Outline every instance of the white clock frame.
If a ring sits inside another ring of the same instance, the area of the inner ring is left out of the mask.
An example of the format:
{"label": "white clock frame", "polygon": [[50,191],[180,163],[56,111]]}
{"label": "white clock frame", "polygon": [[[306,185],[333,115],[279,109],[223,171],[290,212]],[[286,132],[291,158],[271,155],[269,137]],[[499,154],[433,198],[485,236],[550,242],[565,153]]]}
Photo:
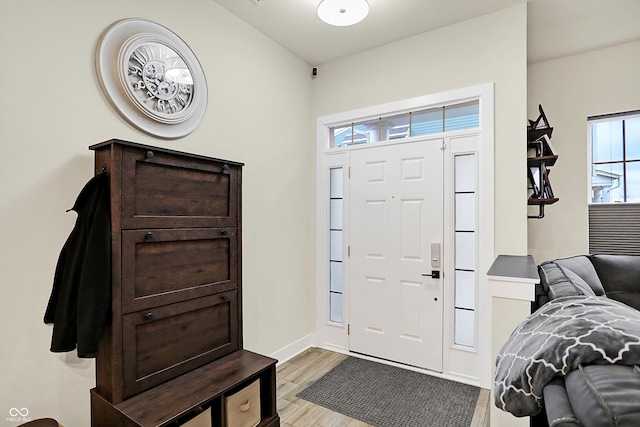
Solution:
{"label": "white clock frame", "polygon": [[[118,113],[133,126],[150,135],[168,139],[181,138],[193,132],[200,124],[206,111],[208,96],[207,82],[202,68],[196,56],[185,42],[177,35],[165,27],[149,20],[137,18],[118,20],[105,29],[98,43],[96,51],[96,70],[100,84],[108,100]],[[167,61],[172,61],[174,70],[180,70],[180,76],[176,78],[169,78]]]}

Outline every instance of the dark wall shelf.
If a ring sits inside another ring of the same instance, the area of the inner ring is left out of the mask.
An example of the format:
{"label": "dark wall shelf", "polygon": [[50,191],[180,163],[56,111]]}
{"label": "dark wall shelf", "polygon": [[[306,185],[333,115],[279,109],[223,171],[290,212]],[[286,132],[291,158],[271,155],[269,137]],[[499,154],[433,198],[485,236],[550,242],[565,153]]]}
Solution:
{"label": "dark wall shelf", "polygon": [[535,199],[531,199],[531,197],[528,201],[529,206],[530,205],[541,205],[552,204],[560,200],[558,199],[560,198],[553,198]]}
{"label": "dark wall shelf", "polygon": [[543,161],[545,163],[547,167],[551,167],[555,164],[558,157],[557,155],[553,155],[551,156],[547,156],[531,157],[527,158],[527,161],[528,165],[532,165],[539,164]]}
{"label": "dark wall shelf", "polygon": [[555,203],[560,200],[554,194],[549,177],[550,173],[549,168],[555,165],[558,158],[556,151],[551,142],[551,137],[553,129],[549,124],[541,105],[539,105],[539,117],[535,120],[529,120],[529,125],[527,131],[528,138],[527,145],[529,156],[527,159],[527,169],[531,193],[528,200],[528,205],[539,206],[538,215],[528,215],[528,218],[535,219],[540,219],[544,217],[544,206]]}

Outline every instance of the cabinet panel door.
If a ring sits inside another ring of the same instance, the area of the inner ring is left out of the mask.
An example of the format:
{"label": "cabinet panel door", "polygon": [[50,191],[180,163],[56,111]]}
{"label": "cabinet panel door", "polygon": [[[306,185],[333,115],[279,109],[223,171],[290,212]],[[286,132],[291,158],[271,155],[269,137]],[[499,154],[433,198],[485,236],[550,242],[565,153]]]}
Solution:
{"label": "cabinet panel door", "polygon": [[123,147],[122,186],[122,228],[128,229],[137,228],[218,227],[235,226],[239,223],[240,181],[241,166],[230,162],[205,160],[177,155],[160,151],[156,152],[134,147]]}
{"label": "cabinet panel door", "polygon": [[239,231],[231,227],[222,229],[128,230],[122,231],[122,285],[123,313],[127,313],[237,288],[239,276],[238,247]]}
{"label": "cabinet panel door", "polygon": [[239,349],[239,339],[238,296],[237,291],[230,291],[184,302],[128,314],[123,317],[123,339],[126,344],[123,348],[124,394],[126,398],[187,372]]}

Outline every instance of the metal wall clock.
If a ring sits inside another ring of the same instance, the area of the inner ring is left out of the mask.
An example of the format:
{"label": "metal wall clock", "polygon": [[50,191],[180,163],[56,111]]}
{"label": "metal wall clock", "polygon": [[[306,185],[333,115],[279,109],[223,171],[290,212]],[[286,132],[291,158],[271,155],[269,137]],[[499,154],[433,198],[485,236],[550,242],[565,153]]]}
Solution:
{"label": "metal wall clock", "polygon": [[177,35],[165,27],[149,20],[134,18],[117,21],[107,28],[100,38],[96,53],[96,67],[99,81],[108,99],[121,116],[138,129],[153,136],[170,139],[183,137],[194,131],[200,125],[206,109],[208,94],[206,78],[198,60],[187,44]]}

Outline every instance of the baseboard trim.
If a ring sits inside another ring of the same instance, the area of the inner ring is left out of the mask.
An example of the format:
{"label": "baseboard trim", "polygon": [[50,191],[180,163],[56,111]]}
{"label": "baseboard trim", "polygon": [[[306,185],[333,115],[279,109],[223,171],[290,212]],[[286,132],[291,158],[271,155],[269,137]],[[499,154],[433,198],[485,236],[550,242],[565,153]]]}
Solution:
{"label": "baseboard trim", "polygon": [[271,357],[278,360],[277,366],[296,356],[309,348],[316,346],[316,334],[310,334],[303,337],[286,346],[281,349],[274,352],[269,355]]}

